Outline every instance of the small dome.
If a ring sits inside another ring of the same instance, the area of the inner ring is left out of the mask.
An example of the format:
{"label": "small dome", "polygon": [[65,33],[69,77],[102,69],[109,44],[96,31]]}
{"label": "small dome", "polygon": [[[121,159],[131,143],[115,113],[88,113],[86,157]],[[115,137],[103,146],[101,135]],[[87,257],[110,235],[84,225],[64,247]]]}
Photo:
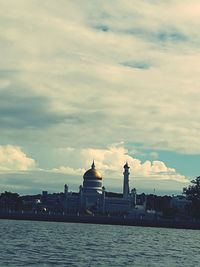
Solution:
{"label": "small dome", "polygon": [[102,176],[100,172],[95,169],[95,165],[93,160],[93,163],[91,167],[91,169],[87,170],[84,175],[84,177],[83,175],[84,180],[97,180],[95,179],[99,180],[102,180]]}

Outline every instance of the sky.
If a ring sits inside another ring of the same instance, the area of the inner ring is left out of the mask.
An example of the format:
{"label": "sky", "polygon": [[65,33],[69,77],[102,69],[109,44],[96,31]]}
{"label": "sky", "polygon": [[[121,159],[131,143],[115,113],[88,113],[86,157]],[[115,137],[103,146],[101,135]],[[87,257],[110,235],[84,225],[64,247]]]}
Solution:
{"label": "sky", "polygon": [[52,192],[61,192],[65,183],[69,184],[69,190],[77,191],[85,171],[90,168],[93,158],[97,169],[103,174],[103,183],[107,191],[122,192],[123,166],[128,161],[130,168],[130,188],[136,187],[138,193],[181,194],[182,188],[189,185],[190,181],[200,174],[200,114],[199,110],[200,94],[200,30],[200,2],[196,0],[141,0],[131,1],[125,0],[93,1],[42,0],[0,0],[0,155],[0,192],[9,191],[25,194],[40,193],[43,189]]}

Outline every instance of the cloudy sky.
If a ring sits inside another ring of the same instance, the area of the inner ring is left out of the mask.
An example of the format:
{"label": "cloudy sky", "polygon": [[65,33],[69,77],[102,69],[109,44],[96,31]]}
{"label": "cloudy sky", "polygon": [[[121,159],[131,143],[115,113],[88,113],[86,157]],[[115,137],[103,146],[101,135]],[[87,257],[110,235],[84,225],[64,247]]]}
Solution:
{"label": "cloudy sky", "polygon": [[192,0],[138,0],[134,1],[122,0],[99,1],[35,0],[0,0],[0,192],[7,190],[22,193],[38,193],[42,190],[53,192],[63,190],[64,183],[68,183],[71,190],[77,190],[85,170],[89,168],[94,158],[97,167],[102,173],[106,190],[121,191],[123,166],[127,160],[131,168],[130,185],[137,188],[139,192],[153,192],[154,188],[159,193],[173,193],[182,192],[182,188],[187,185],[191,179],[200,174],[200,114],[199,110],[200,94],[200,1]]}

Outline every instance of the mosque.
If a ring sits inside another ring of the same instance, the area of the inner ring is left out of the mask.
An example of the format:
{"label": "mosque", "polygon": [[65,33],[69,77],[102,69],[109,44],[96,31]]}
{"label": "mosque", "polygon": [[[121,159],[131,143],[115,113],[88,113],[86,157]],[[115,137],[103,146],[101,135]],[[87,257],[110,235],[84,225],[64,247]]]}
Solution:
{"label": "mosque", "polygon": [[123,181],[123,194],[108,192],[106,192],[105,188],[102,184],[102,176],[100,172],[96,169],[94,161],[92,162],[91,169],[87,170],[83,176],[83,185],[80,185],[78,193],[73,192],[69,192],[67,183],[64,187],[64,208],[65,212],[70,213],[78,212],[82,213],[86,213],[93,214],[91,213],[106,214],[129,214],[135,209],[136,205],[136,190],[135,188],[130,191],[129,186],[129,175],[130,175],[128,163],[124,164]]}

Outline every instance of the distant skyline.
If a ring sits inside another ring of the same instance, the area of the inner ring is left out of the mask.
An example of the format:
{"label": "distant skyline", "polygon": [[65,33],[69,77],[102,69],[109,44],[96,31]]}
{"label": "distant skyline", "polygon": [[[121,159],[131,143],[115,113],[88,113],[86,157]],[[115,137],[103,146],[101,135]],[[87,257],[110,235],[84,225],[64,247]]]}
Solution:
{"label": "distant skyline", "polygon": [[188,185],[190,181],[200,174],[200,114],[199,110],[200,94],[199,88],[200,80],[199,70],[200,66],[200,2],[196,0],[153,1],[137,0],[133,2],[125,0],[96,1],[36,0],[0,0],[0,138],[0,193],[6,190],[22,193],[38,193],[42,190],[61,191],[65,182],[74,190],[81,182],[85,170],[89,169],[93,158],[97,168],[103,175],[103,183],[108,190],[122,191],[122,175],[124,162],[128,161],[131,169],[130,186],[138,188],[139,193],[156,191],[165,194],[181,193],[183,187]]}

